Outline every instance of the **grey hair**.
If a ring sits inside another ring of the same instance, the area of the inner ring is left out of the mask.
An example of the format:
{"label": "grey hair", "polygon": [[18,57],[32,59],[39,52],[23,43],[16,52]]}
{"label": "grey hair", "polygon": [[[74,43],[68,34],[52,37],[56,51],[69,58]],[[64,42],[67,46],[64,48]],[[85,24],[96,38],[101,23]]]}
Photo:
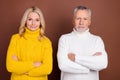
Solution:
{"label": "grey hair", "polygon": [[73,14],[74,12],[74,16],[78,10],[87,10],[90,16],[92,15],[92,12],[88,7],[84,6],[77,6],[74,10]]}

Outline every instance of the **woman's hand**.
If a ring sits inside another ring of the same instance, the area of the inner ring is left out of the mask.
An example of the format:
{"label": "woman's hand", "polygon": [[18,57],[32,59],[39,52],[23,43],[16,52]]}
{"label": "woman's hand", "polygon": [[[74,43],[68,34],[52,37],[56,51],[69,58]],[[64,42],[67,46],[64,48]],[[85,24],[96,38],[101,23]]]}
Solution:
{"label": "woman's hand", "polygon": [[13,54],[12,59],[18,61],[18,58],[15,54],[14,56]]}
{"label": "woman's hand", "polygon": [[43,63],[40,62],[34,62],[34,67],[38,67]]}

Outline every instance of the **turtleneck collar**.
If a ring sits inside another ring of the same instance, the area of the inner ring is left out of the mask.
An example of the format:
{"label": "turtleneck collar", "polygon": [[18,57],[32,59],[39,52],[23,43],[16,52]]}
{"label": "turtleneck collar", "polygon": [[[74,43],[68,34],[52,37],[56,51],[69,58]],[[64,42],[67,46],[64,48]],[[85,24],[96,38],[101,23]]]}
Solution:
{"label": "turtleneck collar", "polygon": [[79,37],[83,37],[87,36],[90,32],[89,33],[89,28],[83,32],[79,32],[73,28],[73,33],[77,35]]}
{"label": "turtleneck collar", "polygon": [[38,39],[40,33],[40,29],[38,29],[34,31],[32,31],[27,28],[25,28],[24,38],[25,37],[27,39]]}

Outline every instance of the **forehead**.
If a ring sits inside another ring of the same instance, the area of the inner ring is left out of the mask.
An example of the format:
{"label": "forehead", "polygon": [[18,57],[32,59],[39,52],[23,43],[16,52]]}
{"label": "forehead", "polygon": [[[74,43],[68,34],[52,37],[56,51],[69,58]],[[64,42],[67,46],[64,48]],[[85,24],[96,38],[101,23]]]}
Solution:
{"label": "forehead", "polygon": [[90,17],[89,12],[86,10],[78,10],[75,14],[76,17]]}
{"label": "forehead", "polygon": [[37,14],[39,13],[34,12],[30,12],[28,15],[28,17],[33,17],[38,18],[41,17]]}

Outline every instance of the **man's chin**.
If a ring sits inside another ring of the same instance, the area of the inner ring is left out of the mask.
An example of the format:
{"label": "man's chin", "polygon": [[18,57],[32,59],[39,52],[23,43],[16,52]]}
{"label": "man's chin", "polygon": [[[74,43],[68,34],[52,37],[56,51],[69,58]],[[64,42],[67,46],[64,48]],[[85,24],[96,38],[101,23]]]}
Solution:
{"label": "man's chin", "polygon": [[77,31],[81,33],[87,30],[85,29],[77,29]]}

